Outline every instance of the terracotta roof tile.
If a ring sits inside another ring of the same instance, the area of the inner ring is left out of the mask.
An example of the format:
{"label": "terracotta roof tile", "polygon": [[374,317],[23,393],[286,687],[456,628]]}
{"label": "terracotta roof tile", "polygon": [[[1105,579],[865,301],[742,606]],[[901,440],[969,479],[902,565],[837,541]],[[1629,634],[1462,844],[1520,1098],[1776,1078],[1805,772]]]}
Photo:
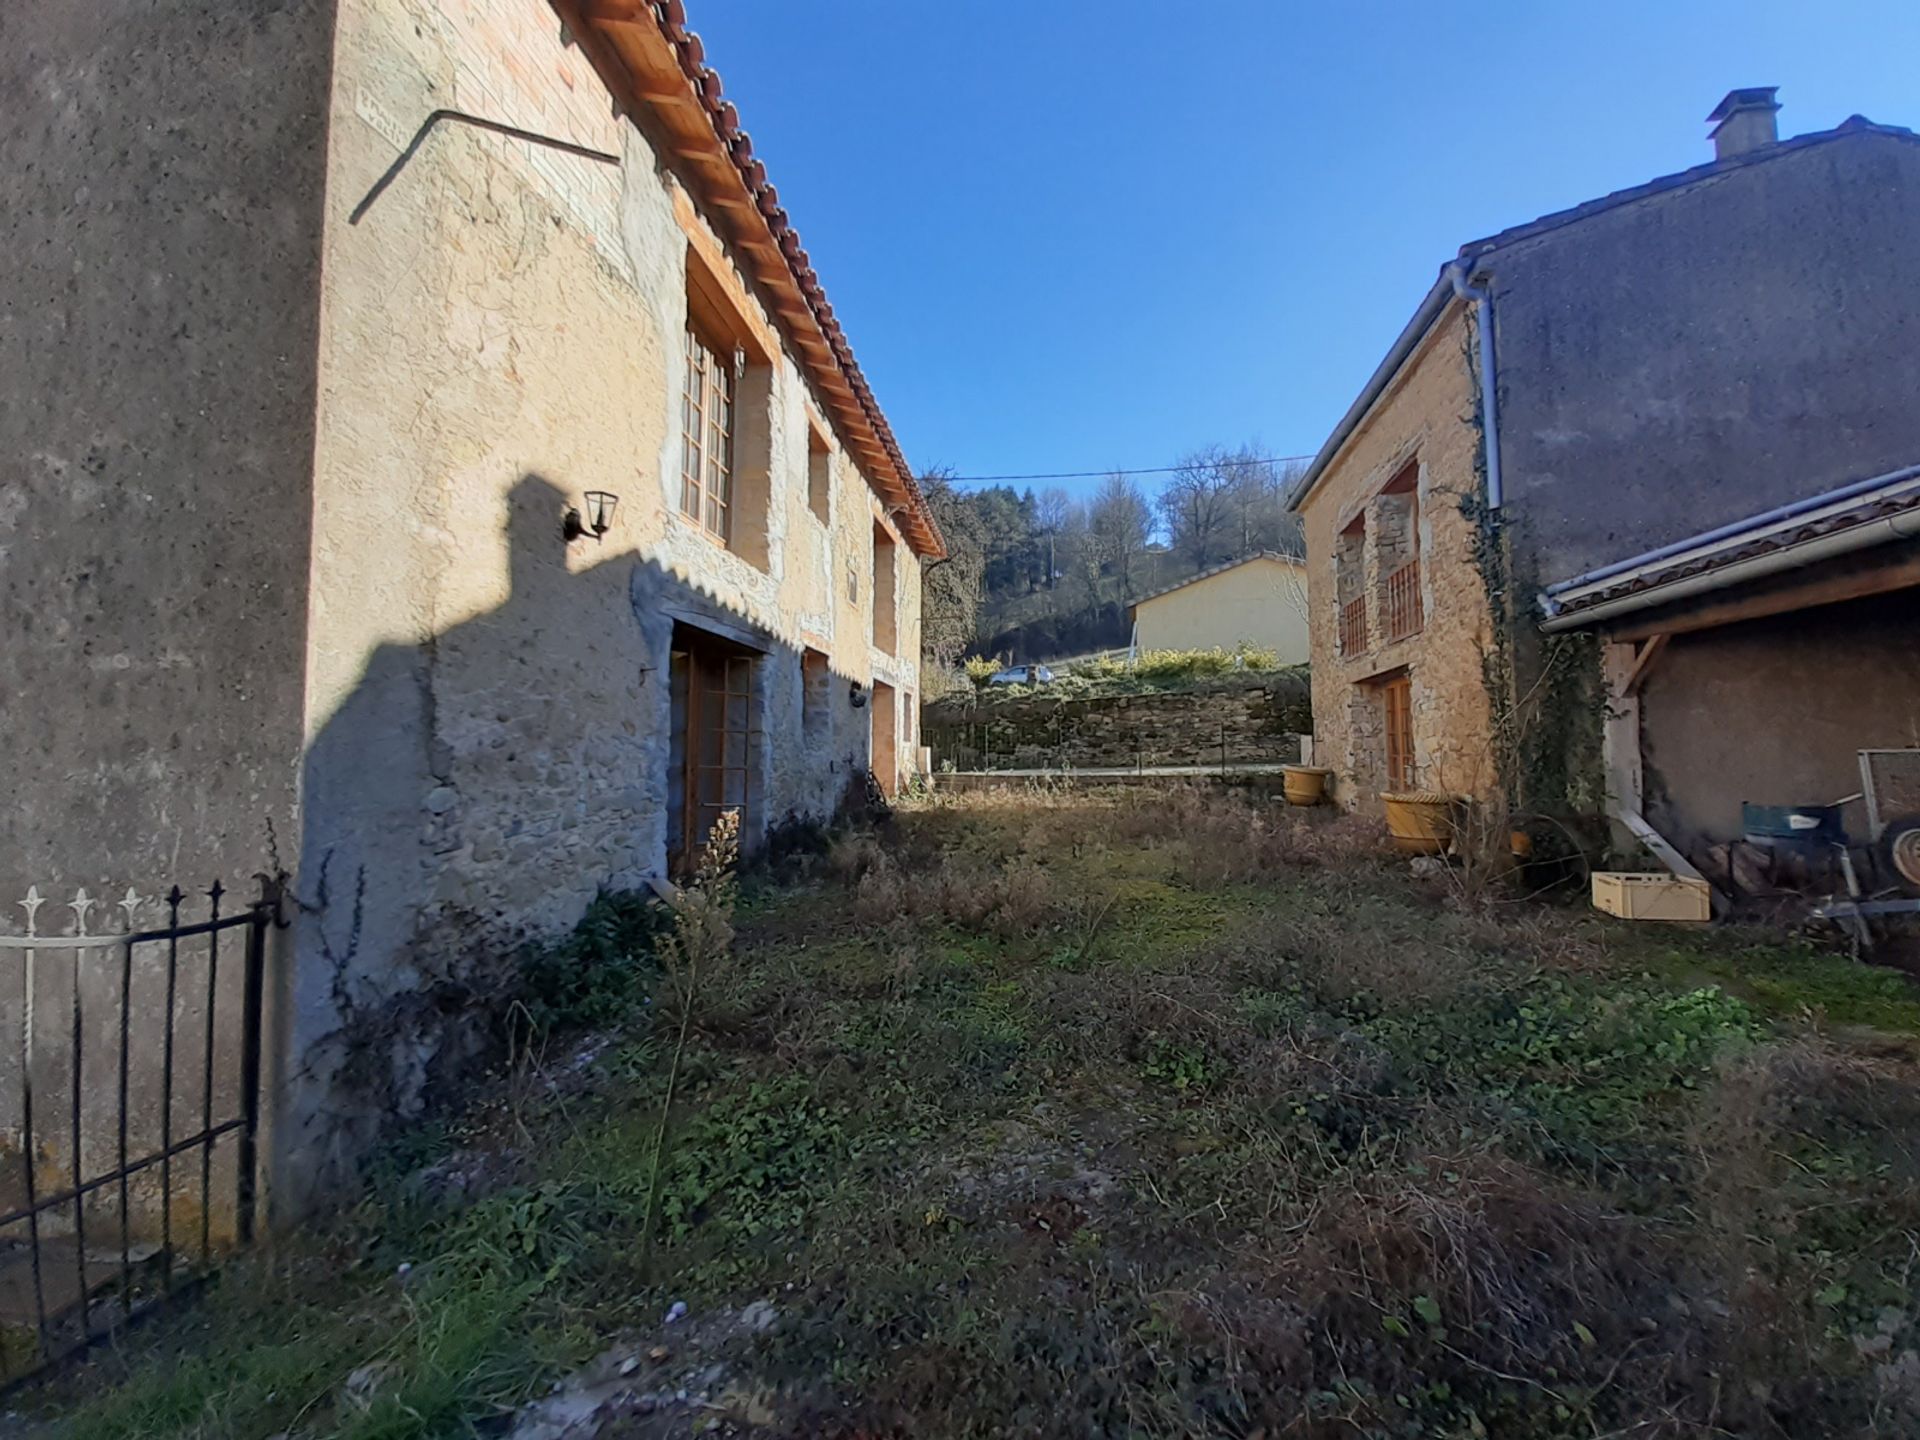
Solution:
{"label": "terracotta roof tile", "polygon": [[750,134],[741,128],[738,108],[725,98],[720,74],[705,62],[704,43],[688,26],[683,0],[650,0],[644,9],[674,52],[724,152],[731,161],[786,260],[794,282],[832,352],[837,365],[896,474],[919,533],[916,550],[938,557],[945,547],[925,499],[882,411],[876,402],[787,211],[781,206],[777,189],[768,181],[765,165],[753,157]]}

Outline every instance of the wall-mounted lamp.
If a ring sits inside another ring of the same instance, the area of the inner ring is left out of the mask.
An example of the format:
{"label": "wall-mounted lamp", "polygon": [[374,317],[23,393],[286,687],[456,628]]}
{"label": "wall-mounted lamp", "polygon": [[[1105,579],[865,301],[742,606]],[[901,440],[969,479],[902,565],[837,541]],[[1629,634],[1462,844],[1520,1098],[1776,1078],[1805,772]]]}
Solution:
{"label": "wall-mounted lamp", "polygon": [[748,358],[747,353],[743,346],[736,345],[733,355],[734,370],[736,378],[743,378],[747,372]]}
{"label": "wall-mounted lamp", "polygon": [[563,523],[563,536],[569,542],[587,535],[600,540],[611,526],[619,498],[610,492],[591,490],[584,494],[586,510],[584,519],[581,510],[570,507]]}
{"label": "wall-mounted lamp", "polygon": [[855,680],[850,683],[849,700],[853,709],[865,708],[869,697],[859,681]]}

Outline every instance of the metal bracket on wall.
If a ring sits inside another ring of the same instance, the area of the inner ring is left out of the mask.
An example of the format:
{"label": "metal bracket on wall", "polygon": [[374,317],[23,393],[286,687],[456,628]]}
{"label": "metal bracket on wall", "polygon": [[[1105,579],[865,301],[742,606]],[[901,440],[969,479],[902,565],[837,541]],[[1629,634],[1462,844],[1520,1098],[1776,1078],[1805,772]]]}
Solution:
{"label": "metal bracket on wall", "polygon": [[453,121],[606,164],[619,165],[620,156],[456,110],[442,108],[431,111],[406,146],[349,214],[349,224],[357,225],[379,197],[391,184],[418,151],[432,130],[443,121]]}

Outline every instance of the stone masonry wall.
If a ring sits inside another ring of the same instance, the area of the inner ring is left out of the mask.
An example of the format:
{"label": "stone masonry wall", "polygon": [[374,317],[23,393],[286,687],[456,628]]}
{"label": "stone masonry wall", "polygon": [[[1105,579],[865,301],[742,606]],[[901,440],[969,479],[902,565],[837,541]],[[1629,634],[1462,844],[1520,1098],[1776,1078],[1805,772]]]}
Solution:
{"label": "stone masonry wall", "polygon": [[[390,1087],[376,1102],[402,1114],[429,1103],[488,1031],[487,992],[466,989],[529,939],[565,930],[602,888],[638,888],[665,871],[672,813],[673,653],[691,631],[755,655],[744,764],[750,827],[829,812],[868,765],[873,710],[855,705],[851,686],[888,682],[896,699],[918,688],[918,560],[895,544],[899,604],[892,655],[873,646],[873,533],[889,523],[750,282],[639,118],[617,119],[606,87],[547,5],[526,0],[340,0],[328,160],[299,920],[283,1042],[290,1060],[277,1172],[297,1189],[351,1158],[367,1132],[364,1099],[343,1094],[358,1072]],[[733,544],[722,543],[680,512],[681,407],[690,266],[740,323],[747,357]],[[621,157],[605,165],[448,121],[437,127],[365,212],[356,209],[432,109],[446,105]],[[563,539],[562,517],[595,488],[620,496],[606,537]],[[814,433],[828,446],[828,514],[808,504]],[[805,704],[807,651],[826,660],[811,716]]]}
{"label": "stone masonry wall", "polygon": [[1306,695],[1304,682],[1288,678],[1211,686],[1186,692],[1065,699],[1037,696],[1006,700],[966,697],[930,703],[923,718],[935,769],[1076,768],[1183,765],[1269,763],[1297,761]]}
{"label": "stone masonry wall", "polygon": [[[1473,561],[1474,527],[1461,512],[1461,500],[1476,489],[1474,395],[1464,312],[1456,304],[1438,321],[1328,469],[1303,508],[1309,564],[1315,759],[1335,769],[1335,796],[1349,810],[1375,810],[1387,777],[1381,683],[1404,674],[1412,685],[1415,785],[1482,795],[1494,782],[1488,701],[1483,681],[1483,658],[1491,639],[1491,622],[1481,577]],[[1410,555],[1405,533],[1406,497],[1380,494],[1411,458],[1418,460],[1417,513],[1424,625],[1419,632],[1393,643],[1385,642],[1385,575]],[[1358,592],[1368,597],[1368,646],[1359,656],[1340,655],[1338,597]],[[1352,543],[1343,533],[1358,515],[1365,518],[1364,581],[1354,585]]]}

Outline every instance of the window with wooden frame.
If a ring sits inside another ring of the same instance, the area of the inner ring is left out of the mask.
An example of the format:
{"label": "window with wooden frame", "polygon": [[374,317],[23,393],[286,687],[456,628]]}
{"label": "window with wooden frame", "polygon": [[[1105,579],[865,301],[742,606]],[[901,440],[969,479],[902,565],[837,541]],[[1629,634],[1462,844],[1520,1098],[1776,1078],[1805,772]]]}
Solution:
{"label": "window with wooden frame", "polygon": [[724,350],[689,319],[684,335],[685,361],[682,425],[683,436],[681,510],[724,543],[730,539],[734,450],[736,369],[729,346]]}
{"label": "window with wooden frame", "polygon": [[1420,633],[1424,623],[1419,540],[1418,461],[1410,458],[1380,493],[1376,539],[1378,549],[1384,638],[1390,643]]}
{"label": "window with wooden frame", "polygon": [[1363,512],[1355,515],[1339,534],[1334,560],[1335,566],[1338,651],[1343,658],[1365,654],[1369,647],[1367,603],[1364,587],[1366,535],[1365,516]]}
{"label": "window with wooden frame", "polygon": [[830,521],[831,451],[829,442],[818,426],[810,424],[808,458],[808,504],[815,518],[824,526]]}
{"label": "window with wooden frame", "polygon": [[831,670],[829,657],[823,652],[812,648],[805,648],[802,658],[802,698],[803,734],[810,743],[817,743],[829,738]]}
{"label": "window with wooden frame", "polygon": [[1385,681],[1379,687],[1384,716],[1386,786],[1391,791],[1408,791],[1414,787],[1414,754],[1410,676],[1403,674]]}
{"label": "window with wooden frame", "polygon": [[873,579],[872,643],[889,654],[895,653],[897,645],[896,548],[891,532],[880,522],[874,524],[871,560]]}

